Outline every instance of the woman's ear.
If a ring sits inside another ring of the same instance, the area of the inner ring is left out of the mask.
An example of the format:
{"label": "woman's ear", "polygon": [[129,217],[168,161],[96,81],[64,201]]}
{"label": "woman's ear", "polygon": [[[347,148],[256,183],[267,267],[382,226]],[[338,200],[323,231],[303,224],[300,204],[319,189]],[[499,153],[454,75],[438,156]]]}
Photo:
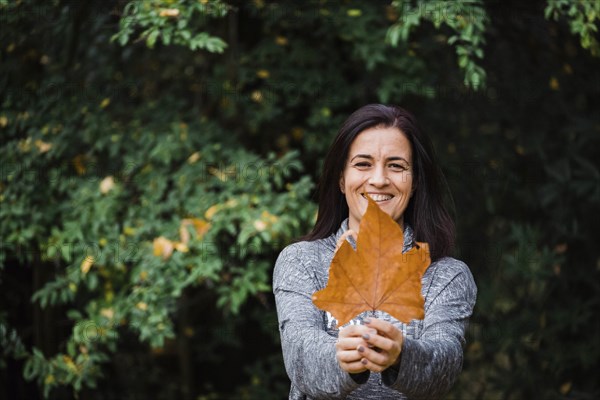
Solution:
{"label": "woman's ear", "polygon": [[340,178],[339,182],[339,186],[341,193],[345,194],[344,187],[344,179],[343,174]]}

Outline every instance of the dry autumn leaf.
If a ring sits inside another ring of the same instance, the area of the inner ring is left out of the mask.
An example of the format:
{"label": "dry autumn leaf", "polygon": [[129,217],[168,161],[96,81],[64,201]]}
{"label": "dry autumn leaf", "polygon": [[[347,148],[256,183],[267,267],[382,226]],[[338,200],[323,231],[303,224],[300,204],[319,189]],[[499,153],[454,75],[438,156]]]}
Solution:
{"label": "dry autumn leaf", "polygon": [[190,242],[190,234],[187,229],[188,225],[193,227],[197,235],[198,240],[201,240],[203,236],[207,233],[211,225],[210,223],[204,220],[197,218],[186,218],[181,221],[179,230],[180,234],[180,242],[186,245]]}
{"label": "dry autumn leaf", "polygon": [[371,198],[360,224],[355,252],[351,245],[345,240],[336,253],[330,265],[328,286],[313,295],[313,303],[319,308],[329,312],[338,320],[338,326],[342,326],[364,311],[382,310],[403,322],[408,323],[413,319],[422,319],[424,315],[424,300],[421,294],[421,279],[430,262],[428,243],[419,243],[410,250],[402,254],[404,240],[402,229],[390,216],[381,210]]}
{"label": "dry autumn leaf", "polygon": [[180,10],[175,8],[171,8],[167,9],[163,9],[159,12],[159,16],[161,17],[174,18],[178,17],[180,13]]}
{"label": "dry autumn leaf", "polygon": [[161,236],[154,239],[153,244],[153,252],[154,256],[162,256],[163,259],[166,260],[172,255],[174,248],[174,243],[165,237]]}
{"label": "dry autumn leaf", "polygon": [[88,273],[95,261],[94,257],[90,256],[87,256],[82,262],[80,266],[81,272],[85,275]]}

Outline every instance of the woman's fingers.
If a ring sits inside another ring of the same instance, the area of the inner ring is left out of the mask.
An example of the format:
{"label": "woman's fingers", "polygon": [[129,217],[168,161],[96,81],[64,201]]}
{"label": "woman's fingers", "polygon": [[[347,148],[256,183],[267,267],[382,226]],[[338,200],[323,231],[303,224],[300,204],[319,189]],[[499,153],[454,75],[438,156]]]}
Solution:
{"label": "woman's fingers", "polygon": [[376,372],[380,372],[396,363],[399,358],[401,352],[403,341],[403,335],[401,331],[388,322],[373,318],[365,320],[366,325],[377,330],[377,334],[371,334],[369,333],[363,334],[362,338],[370,345],[381,350],[381,352],[377,352],[372,349],[367,348],[362,351],[358,350],[364,356],[361,362],[370,370]]}
{"label": "woman's fingers", "polygon": [[382,351],[389,351],[393,349],[395,342],[389,338],[382,336],[378,334],[366,334],[361,337],[372,347],[380,349]]}
{"label": "woman's fingers", "polygon": [[340,351],[349,350],[355,350],[359,345],[368,346],[368,345],[362,337],[347,337],[349,338],[345,338],[339,339],[336,343],[336,350]]}
{"label": "woman's fingers", "polygon": [[360,361],[363,357],[361,353],[355,349],[351,350],[338,351],[336,354],[337,359],[341,362],[348,363]]}
{"label": "woman's fingers", "polygon": [[350,325],[339,330],[338,339],[335,344],[336,350],[336,356],[341,368],[346,371],[352,373],[358,373],[367,370],[366,366],[360,361],[363,357],[357,350],[359,347],[364,348],[370,345],[364,340],[363,335],[367,333],[376,334],[377,332],[375,329],[369,328],[363,325]]}
{"label": "woman's fingers", "polygon": [[347,372],[352,373],[359,373],[367,370],[368,368],[359,360],[357,361],[348,363],[340,362],[340,364],[341,368]]}
{"label": "woman's fingers", "polygon": [[388,368],[388,366],[377,364],[369,360],[369,359],[365,357],[363,358],[362,358],[360,362],[364,368],[369,370],[373,372],[381,372]]}
{"label": "woman's fingers", "polygon": [[401,351],[403,340],[403,336],[401,331],[390,323],[385,321],[374,318],[367,318],[364,325],[350,325],[339,330],[338,340],[336,344],[336,353],[341,367],[348,372],[360,372],[368,369],[375,372],[380,372],[388,368],[398,360]]}
{"label": "woman's fingers", "polygon": [[393,365],[397,357],[394,352],[382,350],[378,348],[361,348],[357,348],[357,352],[362,355],[361,362],[366,368],[374,372],[380,372],[388,368]]}
{"label": "woman's fingers", "polygon": [[359,373],[368,369],[361,361],[363,357],[355,348],[350,350],[338,350],[336,354],[340,367],[344,370],[351,373]]}
{"label": "woman's fingers", "polygon": [[366,346],[359,345],[356,350],[360,357],[365,359],[373,364],[380,365],[385,365],[387,361],[388,356],[386,352],[379,351],[375,348],[370,348]]}
{"label": "woman's fingers", "polygon": [[376,334],[377,330],[364,325],[350,325],[339,329],[338,338],[340,339],[348,337],[362,337],[363,334],[367,333],[371,333]]}
{"label": "woman's fingers", "polygon": [[380,319],[374,318],[366,318],[364,321],[366,325],[371,328],[376,329],[380,335],[387,337],[393,340],[397,340],[400,335],[401,338],[402,334],[401,331],[392,324],[386,321]]}

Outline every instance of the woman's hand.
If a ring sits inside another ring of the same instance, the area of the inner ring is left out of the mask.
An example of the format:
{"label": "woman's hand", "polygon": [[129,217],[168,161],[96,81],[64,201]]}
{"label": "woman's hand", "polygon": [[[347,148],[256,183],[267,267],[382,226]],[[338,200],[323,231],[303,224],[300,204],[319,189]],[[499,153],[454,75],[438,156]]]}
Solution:
{"label": "woman's hand", "polygon": [[350,373],[358,373],[368,370],[375,372],[380,372],[399,362],[403,341],[403,335],[401,331],[388,322],[374,318],[368,318],[364,320],[366,325],[351,325],[340,329],[337,343],[336,344],[336,356],[341,368]]}
{"label": "woman's hand", "polygon": [[381,372],[393,365],[399,363],[403,340],[403,336],[402,332],[390,323],[376,318],[367,318],[364,321],[369,331],[362,334],[362,338],[367,344],[367,346],[357,347],[357,351],[362,357],[360,362],[368,369],[374,372]]}
{"label": "woman's hand", "polygon": [[338,341],[336,343],[336,356],[341,368],[350,373],[358,373],[368,370],[367,366],[361,362],[364,357],[362,353],[358,350],[367,348],[369,346],[363,337],[363,335],[376,335],[377,331],[364,325],[351,325],[339,329]]}

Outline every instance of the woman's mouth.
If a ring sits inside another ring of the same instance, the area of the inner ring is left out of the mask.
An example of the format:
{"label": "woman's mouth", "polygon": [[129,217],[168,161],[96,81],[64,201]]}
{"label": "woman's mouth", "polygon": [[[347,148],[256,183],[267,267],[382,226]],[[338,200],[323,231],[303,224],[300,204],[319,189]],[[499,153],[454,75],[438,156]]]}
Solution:
{"label": "woman's mouth", "polygon": [[366,200],[367,196],[365,195],[367,195],[373,200],[376,202],[382,202],[386,201],[391,200],[394,196],[390,194],[368,193],[363,193],[361,194]]}

